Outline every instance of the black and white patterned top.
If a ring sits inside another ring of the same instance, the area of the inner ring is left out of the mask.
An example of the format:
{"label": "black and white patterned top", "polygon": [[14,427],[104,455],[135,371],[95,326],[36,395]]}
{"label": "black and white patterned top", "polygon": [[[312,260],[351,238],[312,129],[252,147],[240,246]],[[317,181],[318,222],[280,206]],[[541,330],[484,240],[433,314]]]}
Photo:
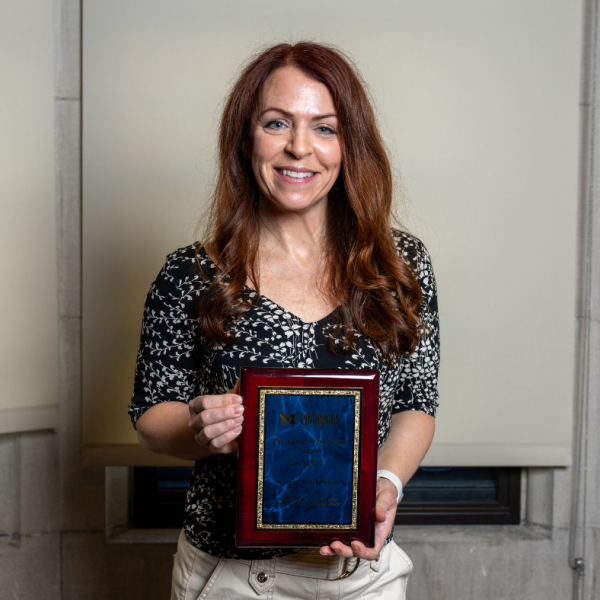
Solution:
{"label": "black and white patterned top", "polygon": [[[195,245],[188,246],[172,253],[150,289],[145,306],[132,402],[128,411],[134,423],[151,406],[164,401],[188,402],[199,395],[222,394],[233,388],[243,366],[268,366],[320,368],[375,369],[380,371],[379,447],[388,435],[392,414],[408,410],[418,410],[434,416],[437,403],[437,376],[439,361],[439,333],[436,288],[430,257],[421,242],[407,234],[394,231],[394,236],[401,257],[415,269],[423,294],[421,318],[431,332],[427,335],[423,334],[414,353],[399,360],[392,367],[388,367],[370,341],[356,332],[356,348],[341,356],[330,352],[328,335],[335,324],[334,313],[316,322],[306,322],[263,296],[233,325],[232,332],[237,342],[231,346],[211,345],[204,339],[196,318],[200,298],[216,274],[216,267],[202,247],[199,253],[200,265],[207,277],[200,276],[195,269]],[[292,553],[294,549],[242,549],[235,546],[235,513],[237,474],[236,454],[218,454],[196,462],[186,499],[184,527],[188,541],[196,547],[217,557],[245,559],[267,558]],[[247,287],[248,298],[257,293]]]}

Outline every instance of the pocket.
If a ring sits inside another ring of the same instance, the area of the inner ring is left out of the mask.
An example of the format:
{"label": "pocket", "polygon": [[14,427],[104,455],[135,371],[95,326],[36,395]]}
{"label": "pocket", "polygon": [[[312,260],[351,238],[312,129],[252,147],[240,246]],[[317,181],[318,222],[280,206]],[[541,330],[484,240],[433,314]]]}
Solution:
{"label": "pocket", "polygon": [[408,576],[413,570],[413,564],[411,560],[407,554],[392,540],[390,543],[392,554],[395,558],[392,567],[399,569],[400,576]]}
{"label": "pocket", "polygon": [[205,597],[222,567],[222,561],[196,548],[186,540],[184,532],[182,530],[178,543],[177,552],[174,557],[171,600],[198,600]]}
{"label": "pocket", "polygon": [[[225,560],[221,559],[215,559],[218,561],[214,567],[212,563],[207,563],[206,561],[198,571],[197,578],[192,583],[189,588],[190,600],[203,600],[207,599],[225,564]],[[211,560],[215,558],[203,552],[204,557],[210,556]]]}

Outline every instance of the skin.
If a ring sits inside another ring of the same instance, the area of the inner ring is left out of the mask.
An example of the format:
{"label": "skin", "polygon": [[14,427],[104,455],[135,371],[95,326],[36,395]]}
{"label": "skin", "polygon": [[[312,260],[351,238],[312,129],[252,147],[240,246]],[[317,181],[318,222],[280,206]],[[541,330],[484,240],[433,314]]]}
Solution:
{"label": "skin", "polygon": [[[262,226],[259,253],[260,290],[262,294],[306,321],[313,322],[323,318],[335,308],[336,304],[323,287],[323,273],[328,271],[323,250],[323,236],[325,232],[328,193],[338,177],[342,162],[342,152],[338,136],[339,126],[332,97],[326,86],[308,77],[297,69],[288,67],[278,70],[269,77],[265,84],[253,132],[250,158],[254,175],[260,189],[259,212]],[[314,173],[312,177],[292,178],[281,174],[282,167]]]}
{"label": "skin", "polygon": [[[311,79],[292,66],[276,70],[267,80],[261,96],[252,137],[248,142],[247,155],[260,190],[259,211],[262,226],[259,248],[260,293],[309,323],[317,321],[335,310],[336,302],[323,286],[323,273],[327,271],[323,240],[326,224],[328,194],[340,173],[342,153],[338,135],[339,128],[332,97],[326,86]],[[215,453],[237,452],[237,440],[243,425],[243,404],[238,383],[225,394],[200,396],[188,403],[165,402],[154,405],[141,416],[137,424],[138,437],[142,445],[155,452],[189,460],[200,460]],[[416,410],[393,415],[389,435],[379,451],[377,468],[393,471],[404,484],[412,477],[429,448],[435,429],[435,419]],[[371,550],[358,541],[348,547],[339,541],[321,548],[321,554],[375,559],[391,530],[396,510],[396,486],[382,477],[377,482],[375,547]],[[302,178],[285,176],[283,169],[307,173],[311,176]]]}

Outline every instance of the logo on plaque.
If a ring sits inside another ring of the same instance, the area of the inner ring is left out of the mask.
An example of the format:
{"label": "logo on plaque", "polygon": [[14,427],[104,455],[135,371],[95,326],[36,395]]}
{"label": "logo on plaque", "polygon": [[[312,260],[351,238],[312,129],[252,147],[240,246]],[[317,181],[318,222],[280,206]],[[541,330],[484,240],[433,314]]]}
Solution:
{"label": "logo on plaque", "polygon": [[289,415],[289,416],[284,413],[280,413],[281,421],[280,419],[280,424],[283,425],[288,424],[292,425],[295,425],[295,414],[293,413]]}

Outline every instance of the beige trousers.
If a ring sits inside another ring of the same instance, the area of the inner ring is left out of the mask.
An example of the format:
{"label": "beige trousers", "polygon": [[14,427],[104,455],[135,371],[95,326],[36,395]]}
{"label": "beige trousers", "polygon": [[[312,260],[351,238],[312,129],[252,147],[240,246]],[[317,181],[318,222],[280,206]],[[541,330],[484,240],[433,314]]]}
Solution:
{"label": "beige trousers", "polygon": [[377,560],[369,561],[320,556],[318,549],[306,549],[294,554],[279,558],[258,560],[242,560],[220,559],[197,549],[187,541],[182,530],[179,540],[174,562],[171,600],[242,600],[246,599],[287,600],[405,600],[408,577],[412,570],[412,563],[408,556],[393,542],[384,546]]}

